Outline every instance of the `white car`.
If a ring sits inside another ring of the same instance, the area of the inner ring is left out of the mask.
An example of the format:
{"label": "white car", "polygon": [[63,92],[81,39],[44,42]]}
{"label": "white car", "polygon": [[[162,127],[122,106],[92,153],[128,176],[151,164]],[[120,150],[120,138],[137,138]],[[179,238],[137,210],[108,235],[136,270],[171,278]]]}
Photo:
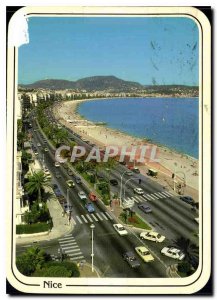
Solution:
{"label": "white car", "polygon": [[171,258],[176,259],[181,261],[182,260],[185,258],[185,254],[179,249],[176,248],[172,246],[166,246],[168,247],[164,247],[161,251],[161,255],[162,254]]}
{"label": "white car", "polygon": [[87,198],[86,194],[82,191],[81,190],[78,194],[79,198],[82,200],[87,200]]}
{"label": "white car", "polygon": [[156,242],[163,242],[165,240],[165,236],[162,235],[156,232],[152,231],[150,232],[143,232],[140,234],[140,238],[143,239],[144,239]]}
{"label": "white car", "polygon": [[138,246],[140,247],[136,247],[135,249],[138,254],[143,260],[145,262],[150,262],[154,261],[154,258],[150,252],[147,248],[143,246]]}
{"label": "white car", "polygon": [[41,144],[39,143],[36,144],[38,145],[36,146],[41,147]]}
{"label": "white car", "polygon": [[55,167],[60,167],[60,163],[59,162],[55,162]]}
{"label": "white car", "polygon": [[133,172],[129,170],[130,171],[126,171],[126,175],[131,176],[133,175]]}
{"label": "white car", "polygon": [[144,193],[144,191],[140,188],[136,188],[135,187],[134,192],[140,195],[143,195]]}
{"label": "white car", "polygon": [[128,234],[127,230],[120,224],[113,224],[114,229],[119,233],[119,235],[123,236]]}

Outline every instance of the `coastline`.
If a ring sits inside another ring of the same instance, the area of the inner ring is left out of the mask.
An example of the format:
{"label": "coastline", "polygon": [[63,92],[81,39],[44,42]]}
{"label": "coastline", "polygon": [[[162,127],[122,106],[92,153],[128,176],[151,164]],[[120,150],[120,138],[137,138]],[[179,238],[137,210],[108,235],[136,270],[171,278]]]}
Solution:
{"label": "coastline", "polygon": [[[141,138],[130,135],[122,131],[108,127],[104,124],[97,124],[84,118],[85,117],[78,114],[78,110],[79,104],[89,101],[104,100],[110,100],[110,98],[94,98],[90,99],[74,100],[62,102],[54,106],[53,110],[54,114],[59,121],[67,127],[71,129],[100,147],[104,147],[107,145],[115,145],[119,146],[128,145],[139,145],[158,146],[158,156],[160,160],[160,163],[152,162],[145,163],[143,166],[139,166],[141,172],[148,168],[153,168],[157,170],[161,173],[171,178],[172,173],[177,173],[177,177],[183,178],[185,177],[187,185],[198,191],[199,187],[198,172],[198,159],[195,158],[183,153],[180,153],[174,150],[144,138]],[[124,99],[119,97],[115,99]]]}

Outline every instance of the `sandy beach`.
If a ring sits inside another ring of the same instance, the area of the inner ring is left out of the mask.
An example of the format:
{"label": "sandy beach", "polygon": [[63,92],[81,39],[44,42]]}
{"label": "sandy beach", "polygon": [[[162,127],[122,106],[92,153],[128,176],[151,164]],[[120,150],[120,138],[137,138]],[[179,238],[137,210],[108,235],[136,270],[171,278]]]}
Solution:
{"label": "sandy beach", "polygon": [[[148,142],[143,139],[133,137],[117,130],[111,129],[103,125],[96,124],[90,121],[84,119],[77,113],[76,108],[78,104],[87,101],[93,101],[88,99],[89,100],[78,100],[63,102],[54,106],[53,111],[56,118],[61,123],[79,134],[90,141],[102,147],[109,145],[125,146],[143,145],[145,144],[151,146],[154,144]],[[158,146],[158,157],[161,161],[159,163],[155,162],[148,162],[139,166],[141,173],[147,172],[147,168],[154,168],[160,173],[171,179],[172,173],[176,173],[177,179],[182,181],[185,178],[186,185],[198,191],[199,185],[199,178],[198,174],[199,170],[198,160],[183,154],[178,153],[162,146]],[[106,99],[105,101],[110,101]]]}

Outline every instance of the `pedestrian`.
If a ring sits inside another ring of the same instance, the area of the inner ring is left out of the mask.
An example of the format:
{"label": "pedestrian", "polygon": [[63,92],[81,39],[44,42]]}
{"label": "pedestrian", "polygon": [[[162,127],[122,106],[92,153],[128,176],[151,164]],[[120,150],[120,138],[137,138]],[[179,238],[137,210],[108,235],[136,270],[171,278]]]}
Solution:
{"label": "pedestrian", "polygon": [[83,267],[83,261],[81,261],[80,264],[80,268],[82,271]]}

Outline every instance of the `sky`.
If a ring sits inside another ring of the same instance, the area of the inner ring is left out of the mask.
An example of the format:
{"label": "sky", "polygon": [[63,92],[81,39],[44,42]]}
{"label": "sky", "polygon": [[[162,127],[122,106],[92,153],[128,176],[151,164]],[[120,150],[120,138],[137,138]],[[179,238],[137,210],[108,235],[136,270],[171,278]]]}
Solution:
{"label": "sky", "polygon": [[32,17],[28,19],[29,33],[29,43],[19,47],[18,54],[18,80],[20,84],[32,83],[38,80],[49,79],[64,79],[73,81],[90,76],[113,75],[121,79],[138,82],[145,85],[154,84],[173,84],[198,85],[199,71],[199,37],[198,28],[194,20],[185,17],[90,17]]}

